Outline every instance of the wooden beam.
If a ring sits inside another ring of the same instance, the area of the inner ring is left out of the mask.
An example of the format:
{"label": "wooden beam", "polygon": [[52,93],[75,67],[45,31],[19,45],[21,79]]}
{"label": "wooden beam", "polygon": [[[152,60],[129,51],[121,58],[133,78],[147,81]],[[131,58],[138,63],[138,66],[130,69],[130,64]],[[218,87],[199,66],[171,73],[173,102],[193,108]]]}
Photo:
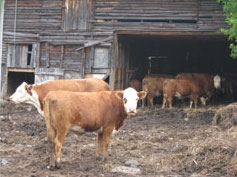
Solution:
{"label": "wooden beam", "polygon": [[33,73],[35,72],[35,69],[19,68],[8,68],[8,72],[20,72]]}
{"label": "wooden beam", "polygon": [[114,38],[111,36],[108,37],[102,40],[94,41],[89,42],[84,44],[84,46],[76,49],[76,51],[78,51],[84,49],[84,48],[94,46],[99,44],[105,42],[112,40]]}

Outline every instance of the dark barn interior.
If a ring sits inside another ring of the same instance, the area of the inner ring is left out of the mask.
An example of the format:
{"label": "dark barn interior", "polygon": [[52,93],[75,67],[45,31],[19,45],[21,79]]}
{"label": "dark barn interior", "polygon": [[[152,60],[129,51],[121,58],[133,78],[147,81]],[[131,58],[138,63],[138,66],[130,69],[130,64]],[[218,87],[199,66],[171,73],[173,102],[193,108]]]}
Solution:
{"label": "dark barn interior", "polygon": [[129,69],[134,72],[128,76],[129,80],[133,79],[137,79],[142,80],[143,77],[149,73],[152,74],[158,74],[156,73],[175,75],[182,72],[190,72],[207,73],[225,75],[223,74],[235,73],[236,75],[237,60],[230,58],[230,51],[228,47],[229,44],[225,36],[220,36],[192,35],[194,36],[186,35],[161,35],[119,35],[119,46],[124,49],[120,51],[119,55],[124,57],[125,60],[129,60]]}
{"label": "dark barn interior", "polygon": [[[225,35],[208,35],[204,33],[192,34],[185,35],[185,34],[180,33],[177,35],[170,35],[130,34],[118,34],[118,65],[120,69],[118,71],[118,86],[123,89],[127,87],[129,82],[134,79],[142,80],[147,74],[161,74],[176,75],[180,73],[208,73],[216,75],[217,74],[227,77],[231,76],[236,78],[237,74],[237,60],[230,57],[229,43]],[[218,90],[217,97],[213,99],[230,100],[227,90]],[[233,99],[237,101],[237,86],[233,85]],[[159,98],[159,103],[162,103],[162,98]]]}
{"label": "dark barn interior", "polygon": [[34,84],[34,73],[28,72],[10,72],[9,70],[8,75],[8,84],[7,88],[8,88],[7,92],[7,96],[9,96],[14,93],[17,87],[23,82],[25,82],[29,84]]}

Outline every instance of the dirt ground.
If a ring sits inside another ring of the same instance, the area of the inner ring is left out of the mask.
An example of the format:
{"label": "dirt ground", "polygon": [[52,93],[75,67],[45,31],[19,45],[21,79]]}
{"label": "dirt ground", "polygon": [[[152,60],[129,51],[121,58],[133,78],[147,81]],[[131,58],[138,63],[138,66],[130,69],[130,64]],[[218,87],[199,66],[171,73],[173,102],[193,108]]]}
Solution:
{"label": "dirt ground", "polygon": [[[48,161],[46,130],[44,120],[32,106],[24,104],[16,105],[6,102],[1,105],[0,114],[0,177],[14,177],[18,176],[23,177],[54,177],[99,176],[104,177],[121,176],[125,177],[129,176],[154,177],[152,176],[163,177],[184,177],[188,176],[197,177],[209,176],[214,177],[233,176],[237,175],[234,160],[237,142],[236,139],[237,131],[234,126],[224,130],[212,125],[215,112],[224,105],[209,106],[192,110],[185,108],[161,109],[159,105],[154,110],[140,109],[136,116],[130,117],[126,120],[125,124],[116,135],[113,135],[110,146],[108,159],[105,163],[96,159],[96,134],[89,133],[79,136],[69,133],[63,146],[61,169],[54,171],[50,171],[46,168]],[[125,165],[125,161],[134,160],[138,162],[138,168],[141,172],[136,175],[119,172],[113,172],[114,168]]]}

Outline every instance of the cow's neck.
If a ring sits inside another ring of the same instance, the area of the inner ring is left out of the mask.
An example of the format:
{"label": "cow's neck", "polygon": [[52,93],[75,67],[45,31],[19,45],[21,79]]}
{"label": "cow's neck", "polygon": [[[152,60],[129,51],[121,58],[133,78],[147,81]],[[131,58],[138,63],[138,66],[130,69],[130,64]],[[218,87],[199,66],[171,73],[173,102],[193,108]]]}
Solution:
{"label": "cow's neck", "polygon": [[32,89],[32,96],[31,94],[30,99],[25,103],[31,104],[36,107],[36,108],[41,115],[43,116],[43,112],[41,108],[41,106],[37,92]]}

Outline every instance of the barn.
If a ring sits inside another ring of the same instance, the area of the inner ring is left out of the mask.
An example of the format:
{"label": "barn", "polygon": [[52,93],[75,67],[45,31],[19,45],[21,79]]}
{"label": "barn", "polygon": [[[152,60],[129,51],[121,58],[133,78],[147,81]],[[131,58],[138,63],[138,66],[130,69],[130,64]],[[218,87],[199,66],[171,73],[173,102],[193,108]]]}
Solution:
{"label": "barn", "polygon": [[180,72],[203,72],[224,74],[229,73],[236,73],[237,62],[230,58],[230,54],[227,37],[222,34],[220,29],[228,27],[225,22],[225,18],[222,6],[215,0],[153,0],[145,1],[135,0],[129,1],[121,0],[25,0],[3,0],[1,13],[2,21],[2,36],[0,64],[0,98],[6,97],[12,93],[21,82],[36,83],[50,79],[79,78],[97,77],[105,80],[115,89],[121,89],[126,88],[130,79],[141,79],[148,73],[176,74]]}

